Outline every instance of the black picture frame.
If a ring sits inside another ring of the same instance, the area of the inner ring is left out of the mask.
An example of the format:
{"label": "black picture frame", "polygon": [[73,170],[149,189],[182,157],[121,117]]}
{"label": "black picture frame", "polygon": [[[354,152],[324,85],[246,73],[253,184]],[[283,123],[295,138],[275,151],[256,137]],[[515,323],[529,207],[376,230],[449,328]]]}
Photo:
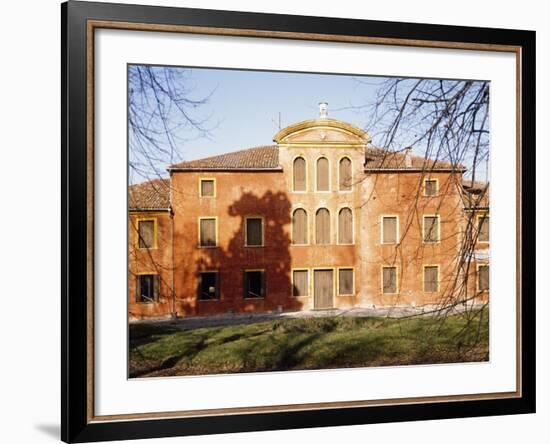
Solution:
{"label": "black picture frame", "polygon": [[[207,10],[70,1],[61,5],[62,38],[61,42],[62,64],[62,163],[61,167],[62,199],[62,316],[61,435],[64,442],[83,442],[301,428],[529,413],[535,412],[535,32],[528,31],[420,24]],[[93,369],[89,366],[88,348],[93,322],[87,301],[89,278],[88,183],[87,176],[89,167],[87,121],[89,114],[87,106],[87,24],[89,20],[170,25],[180,25],[340,36],[367,36],[371,38],[424,41],[476,43],[491,45],[512,45],[520,48],[521,55],[521,159],[520,205],[521,209],[521,316],[521,396],[507,398],[378,405],[361,407],[344,407],[307,410],[263,412],[107,421],[96,421],[90,417],[89,376]]]}

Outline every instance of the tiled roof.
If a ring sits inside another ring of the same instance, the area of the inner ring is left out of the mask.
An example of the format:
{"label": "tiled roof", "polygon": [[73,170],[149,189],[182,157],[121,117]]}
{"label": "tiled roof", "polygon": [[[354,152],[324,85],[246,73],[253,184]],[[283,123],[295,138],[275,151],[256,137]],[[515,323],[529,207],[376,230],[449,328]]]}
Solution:
{"label": "tiled roof", "polygon": [[[455,169],[459,171],[465,168],[461,165],[454,165],[451,163],[409,154],[404,151],[398,152],[390,151],[379,148],[366,148],[366,153],[365,170],[393,170],[422,169],[426,170],[443,169],[447,170],[451,169]],[[410,162],[407,166],[407,154],[410,158]]]}
{"label": "tiled roof", "polygon": [[170,179],[155,179],[145,182],[129,186],[128,192],[129,210],[167,210],[170,206]]}
{"label": "tiled roof", "polygon": [[249,169],[253,170],[266,169],[280,169],[279,160],[279,153],[278,146],[274,145],[256,147],[234,152],[227,153],[196,160],[186,161],[169,166],[169,170],[228,170]]}
{"label": "tiled roof", "polygon": [[478,208],[489,208],[489,199],[490,195],[489,190],[490,190],[488,182],[474,182],[473,181],[465,179],[462,184],[464,192],[463,195],[463,199],[465,208],[471,209]]}

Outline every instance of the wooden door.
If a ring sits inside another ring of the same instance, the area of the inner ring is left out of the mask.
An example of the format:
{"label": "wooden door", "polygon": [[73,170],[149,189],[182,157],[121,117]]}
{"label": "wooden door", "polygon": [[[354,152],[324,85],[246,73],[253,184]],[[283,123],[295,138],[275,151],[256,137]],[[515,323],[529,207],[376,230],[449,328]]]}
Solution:
{"label": "wooden door", "polygon": [[333,274],[333,270],[314,270],[314,309],[322,309],[333,308],[334,279]]}

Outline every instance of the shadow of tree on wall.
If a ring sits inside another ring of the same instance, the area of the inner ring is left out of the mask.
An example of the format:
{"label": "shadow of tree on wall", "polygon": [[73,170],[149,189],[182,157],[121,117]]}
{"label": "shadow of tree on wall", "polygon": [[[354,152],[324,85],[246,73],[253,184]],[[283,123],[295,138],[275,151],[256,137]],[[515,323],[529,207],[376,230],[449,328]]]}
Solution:
{"label": "shadow of tree on wall", "polygon": [[[292,296],[291,281],[290,229],[291,215],[291,204],[285,192],[268,191],[258,196],[254,192],[244,191],[240,198],[229,205],[227,211],[227,217],[239,219],[239,225],[229,237],[226,230],[234,228],[234,223],[225,225],[223,217],[218,220],[219,242],[218,247],[201,249],[196,264],[197,273],[204,271],[219,271],[220,301],[197,301],[197,308],[194,314],[205,314],[225,312],[242,312],[299,309],[302,304]],[[244,275],[246,270],[260,270],[264,271],[265,293],[263,298],[245,298]],[[246,217],[261,217],[263,221],[264,241],[263,246],[245,246]]]}

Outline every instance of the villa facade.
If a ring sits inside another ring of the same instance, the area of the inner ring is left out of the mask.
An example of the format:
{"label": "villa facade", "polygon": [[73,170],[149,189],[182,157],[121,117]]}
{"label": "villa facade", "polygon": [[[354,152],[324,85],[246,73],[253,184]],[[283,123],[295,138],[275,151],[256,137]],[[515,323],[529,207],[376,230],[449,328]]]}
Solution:
{"label": "villa facade", "polygon": [[355,126],[328,117],[323,104],[320,117],[288,126],[275,134],[273,144],[176,164],[168,167],[169,177],[129,186],[129,250],[128,303],[131,318],[207,315],[236,312],[258,312],[382,306],[430,306],[456,302],[481,303],[489,299],[489,207],[487,185],[464,181],[465,168],[448,162],[416,156],[407,148],[396,152],[374,147],[368,134]]}

